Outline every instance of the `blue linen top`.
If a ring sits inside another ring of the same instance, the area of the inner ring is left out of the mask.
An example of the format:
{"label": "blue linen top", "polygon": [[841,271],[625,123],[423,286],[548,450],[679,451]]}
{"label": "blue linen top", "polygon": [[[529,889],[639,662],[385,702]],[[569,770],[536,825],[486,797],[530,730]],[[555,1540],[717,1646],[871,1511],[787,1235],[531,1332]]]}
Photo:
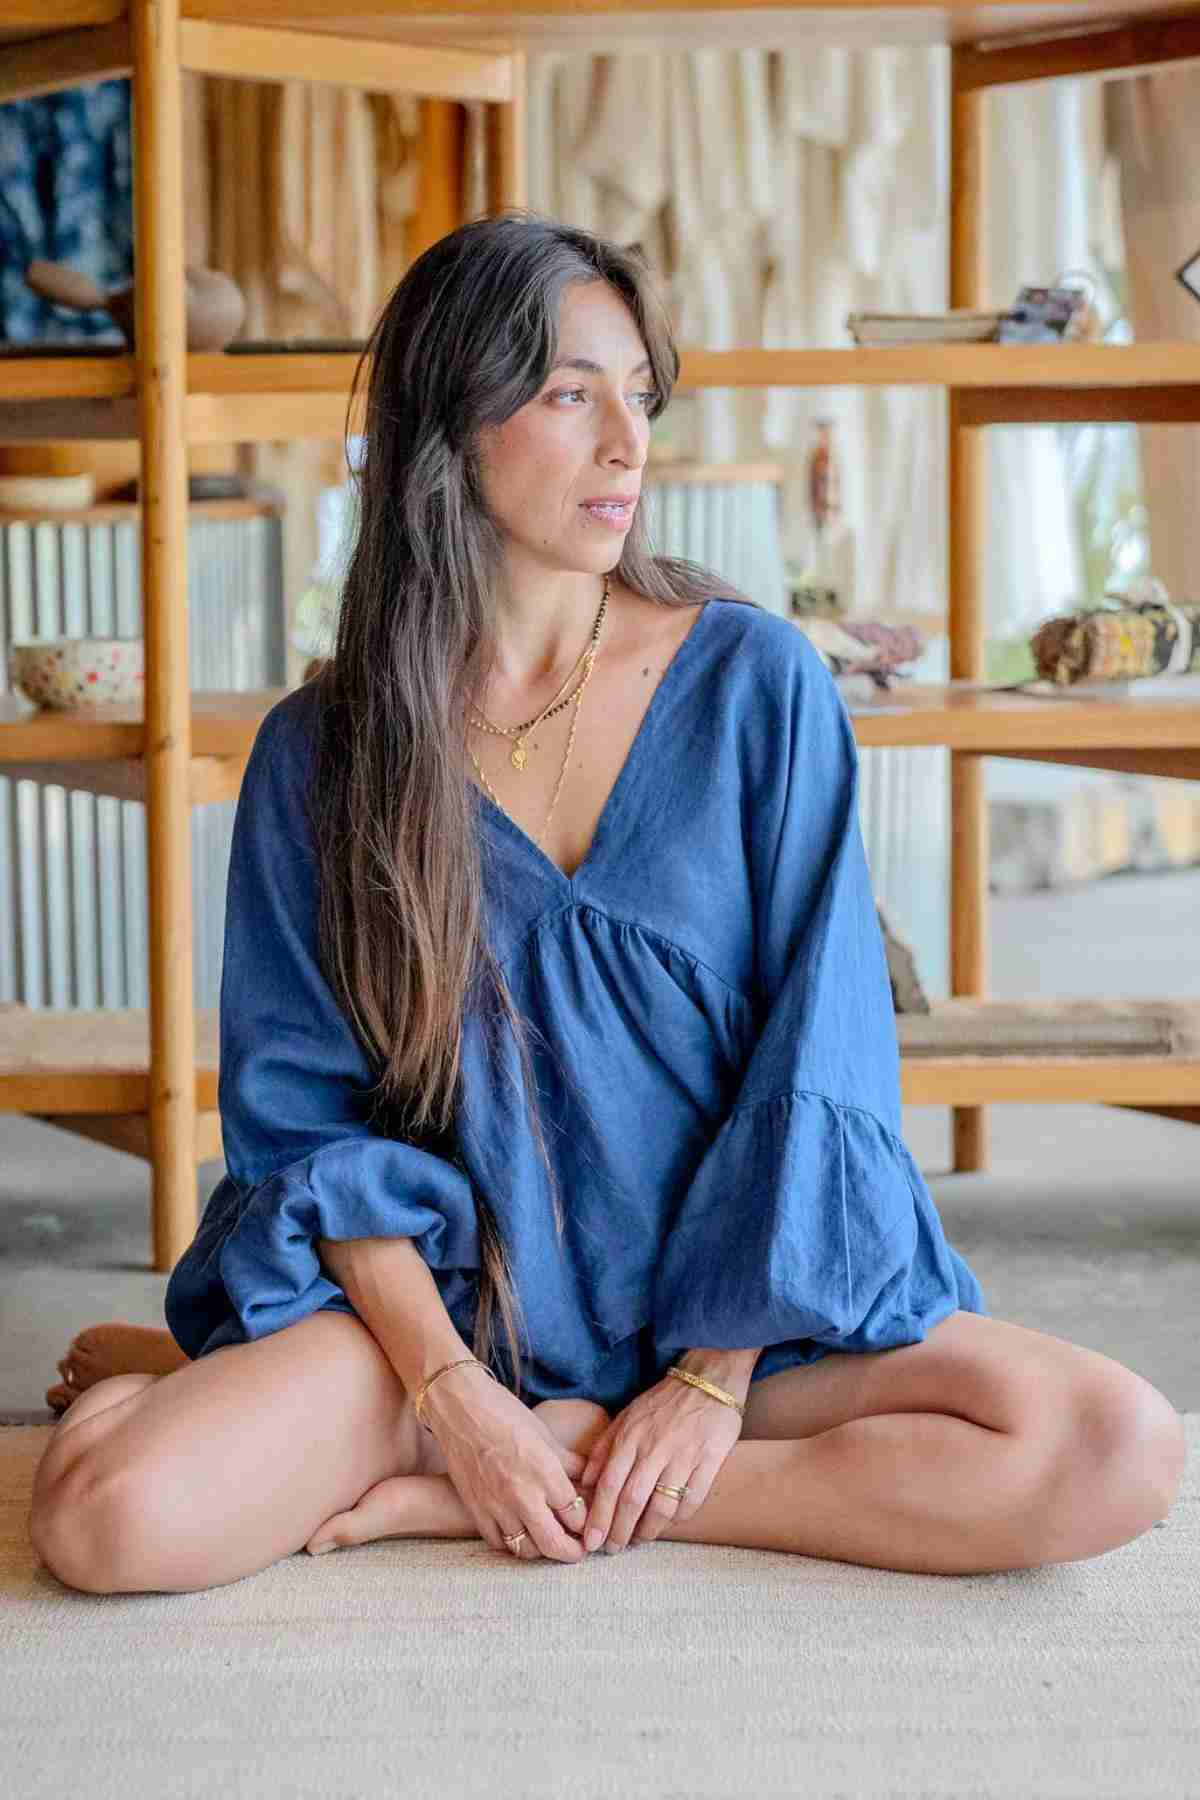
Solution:
{"label": "blue linen top", "polygon": [[[783,617],[718,596],[705,602],[657,686],[582,864],[569,877],[476,784],[487,930],[521,1015],[538,1027],[531,1048],[543,1122],[566,1217],[562,1244],[524,1106],[516,1046],[505,1024],[498,1067],[488,1068],[480,1021],[469,1005],[464,1018],[462,1098],[449,1157],[384,1134],[365,1121],[372,1071],[319,966],[316,949],[316,865],[302,798],[316,709],[311,684],[285,695],[261,722],[237,802],[230,862],[220,1006],[219,1098],[226,1170],[166,1288],[170,1332],[190,1357],[273,1333],[321,1308],[354,1309],[320,1265],[315,1240],[398,1235],[414,1240],[467,1347],[472,1343],[480,1261],[473,1190],[487,1194],[503,1234],[522,1308],[522,1393],[529,1400],[584,1395],[618,1411],[689,1347],[761,1348],[752,1379],[835,1352],[874,1352],[914,1343],[957,1308],[988,1315],[977,1278],[946,1240],[933,1199],[902,1138],[898,1043],[888,971],[860,827],[858,750],[842,695],[810,640]],[[512,1386],[501,1332],[496,1372]]]}

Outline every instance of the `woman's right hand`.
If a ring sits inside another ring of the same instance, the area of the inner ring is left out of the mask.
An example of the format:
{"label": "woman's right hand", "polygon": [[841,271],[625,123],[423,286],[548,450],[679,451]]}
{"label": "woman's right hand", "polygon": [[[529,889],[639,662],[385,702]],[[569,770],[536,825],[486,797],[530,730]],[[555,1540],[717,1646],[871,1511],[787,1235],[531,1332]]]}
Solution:
{"label": "woman's right hand", "polygon": [[579,1562],[587,1555],[580,1540],[565,1527],[564,1518],[582,1529],[587,1507],[568,1508],[578,1492],[569,1470],[581,1473],[587,1462],[583,1456],[566,1448],[516,1395],[472,1365],[466,1364],[441,1376],[427,1391],[421,1410],[441,1448],[452,1483],[486,1542],[506,1555],[515,1554],[502,1537],[527,1532],[515,1552],[527,1560],[541,1555],[564,1562]]}

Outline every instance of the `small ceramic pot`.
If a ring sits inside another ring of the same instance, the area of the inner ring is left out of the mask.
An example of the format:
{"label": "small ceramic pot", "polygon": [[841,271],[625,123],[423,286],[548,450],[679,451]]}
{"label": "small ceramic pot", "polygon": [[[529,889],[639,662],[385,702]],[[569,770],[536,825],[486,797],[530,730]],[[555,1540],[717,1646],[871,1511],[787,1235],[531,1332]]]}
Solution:
{"label": "small ceramic pot", "polygon": [[72,711],[98,704],[141,702],[144,686],[144,640],[140,638],[85,638],[30,639],[9,645],[9,681],[36,704],[57,711]]}

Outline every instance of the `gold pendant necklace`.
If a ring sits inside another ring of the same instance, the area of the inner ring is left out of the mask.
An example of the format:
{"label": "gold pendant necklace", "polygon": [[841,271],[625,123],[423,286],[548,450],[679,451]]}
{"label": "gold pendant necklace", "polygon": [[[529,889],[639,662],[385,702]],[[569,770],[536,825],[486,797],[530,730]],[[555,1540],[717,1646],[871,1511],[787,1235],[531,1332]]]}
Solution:
{"label": "gold pendant necklace", "polygon": [[610,577],[605,573],[602,600],[595,620],[590,640],[547,707],[533,719],[517,726],[502,727],[489,720],[480,707],[474,707],[478,716],[471,721],[477,728],[515,740],[510,755],[511,765],[520,771],[526,766],[528,755],[524,740],[537,726],[570,704],[586,681],[586,674],[579,687],[564,699],[560,699],[564,688],[588,655],[594,655],[597,648],[600,628],[606,611],[610,593]]}
{"label": "gold pendant necklace", "polygon": [[[582,654],[585,670],[580,682],[570,695],[559,704],[558,697],[533,720],[521,726],[505,727],[495,725],[480,712],[479,727],[507,737],[517,737],[509,759],[515,768],[523,770],[528,755],[523,742],[524,737],[552,713],[573,702],[575,710],[559,775],[542,830],[534,842],[540,847],[551,820],[568,767],[577,727],[579,705],[594,665],[600,629],[605,616],[609,597],[609,576],[604,576],[604,592],[594,623],[589,643]],[[469,743],[466,748],[485,791],[501,811],[506,811],[490,784]]]}

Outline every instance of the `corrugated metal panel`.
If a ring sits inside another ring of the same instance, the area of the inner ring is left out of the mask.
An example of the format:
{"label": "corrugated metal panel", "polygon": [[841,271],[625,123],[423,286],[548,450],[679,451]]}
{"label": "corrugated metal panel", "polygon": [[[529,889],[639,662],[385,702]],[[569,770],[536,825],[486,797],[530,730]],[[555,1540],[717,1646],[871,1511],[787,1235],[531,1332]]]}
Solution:
{"label": "corrugated metal panel", "polygon": [[[142,803],[70,792],[58,786],[0,777],[0,998],[40,1008],[148,1007],[146,809]],[[13,639],[33,637],[134,636],[141,634],[140,525],[132,520],[8,522],[0,526],[0,686],[7,686],[8,647]],[[193,510],[188,529],[189,671],[193,689],[245,689],[286,683],[282,580],[282,521],[275,512],[247,518],[206,518]],[[218,1006],[223,937],[225,885],[236,800],[192,808],[192,841],[195,1005]]]}

